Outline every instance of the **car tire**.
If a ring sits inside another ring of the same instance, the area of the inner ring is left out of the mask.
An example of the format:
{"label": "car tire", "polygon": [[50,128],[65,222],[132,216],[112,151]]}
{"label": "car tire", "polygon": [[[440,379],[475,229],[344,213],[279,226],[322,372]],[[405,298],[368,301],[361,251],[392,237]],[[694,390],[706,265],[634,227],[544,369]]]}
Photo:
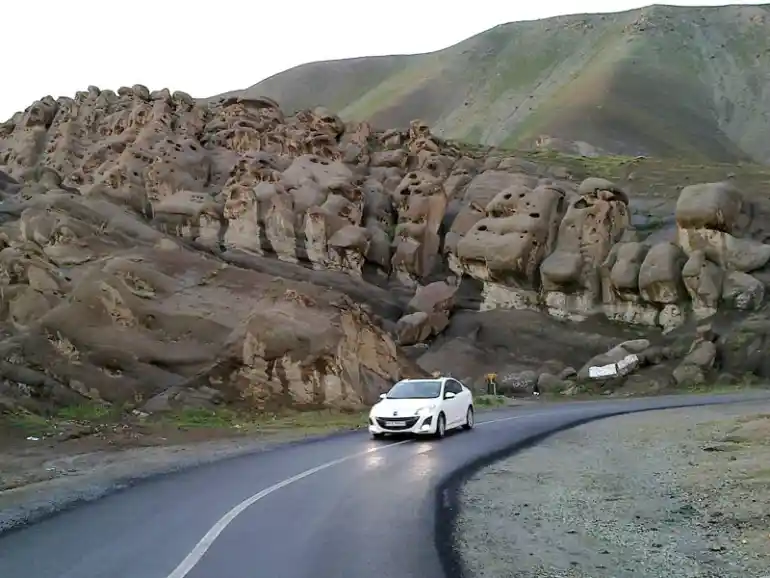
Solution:
{"label": "car tire", "polygon": [[385,438],[385,434],[383,433],[372,433],[371,435],[372,439],[377,440],[381,440]]}
{"label": "car tire", "polygon": [[473,429],[475,422],[475,416],[473,406],[469,406],[466,415],[466,421],[464,425],[462,429],[469,430]]}
{"label": "car tire", "polygon": [[446,432],[446,419],[443,413],[440,413],[437,419],[436,431],[434,435],[435,439],[441,439],[445,436]]}

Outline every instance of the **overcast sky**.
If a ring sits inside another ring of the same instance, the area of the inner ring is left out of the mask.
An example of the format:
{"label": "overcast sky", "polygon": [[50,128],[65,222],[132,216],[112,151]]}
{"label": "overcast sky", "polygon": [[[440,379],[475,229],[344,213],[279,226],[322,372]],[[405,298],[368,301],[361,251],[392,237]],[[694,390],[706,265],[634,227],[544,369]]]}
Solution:
{"label": "overcast sky", "polygon": [[[464,0],[454,3],[447,0],[385,0],[377,3],[358,0],[215,0],[211,2],[168,0],[133,0],[113,3],[102,0],[1,0],[0,17],[2,24],[2,84],[0,88],[0,122],[47,94],[71,96],[90,85],[114,89],[139,82],[154,90],[166,87],[202,97],[249,86],[280,71],[305,62],[359,56],[433,51],[450,45],[498,24],[578,12],[608,12],[640,7],[652,3],[629,0]],[[679,1],[677,5],[761,4],[770,0],[735,2],[701,0],[697,2]]]}

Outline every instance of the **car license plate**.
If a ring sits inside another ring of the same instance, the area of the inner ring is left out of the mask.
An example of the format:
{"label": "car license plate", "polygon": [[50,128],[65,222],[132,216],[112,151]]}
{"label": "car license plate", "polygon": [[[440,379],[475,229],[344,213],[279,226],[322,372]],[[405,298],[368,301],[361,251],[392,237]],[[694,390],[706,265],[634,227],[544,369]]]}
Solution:
{"label": "car license plate", "polygon": [[386,427],[399,427],[404,425],[403,422],[395,421],[386,421],[385,424]]}

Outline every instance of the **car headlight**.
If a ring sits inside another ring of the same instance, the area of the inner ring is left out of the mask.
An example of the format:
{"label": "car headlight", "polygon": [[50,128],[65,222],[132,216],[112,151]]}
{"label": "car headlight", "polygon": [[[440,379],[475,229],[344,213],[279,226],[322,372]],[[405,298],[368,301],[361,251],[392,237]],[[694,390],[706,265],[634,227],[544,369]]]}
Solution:
{"label": "car headlight", "polygon": [[435,408],[437,406],[433,405],[423,407],[417,410],[416,415],[420,416],[421,417],[425,417],[431,414]]}

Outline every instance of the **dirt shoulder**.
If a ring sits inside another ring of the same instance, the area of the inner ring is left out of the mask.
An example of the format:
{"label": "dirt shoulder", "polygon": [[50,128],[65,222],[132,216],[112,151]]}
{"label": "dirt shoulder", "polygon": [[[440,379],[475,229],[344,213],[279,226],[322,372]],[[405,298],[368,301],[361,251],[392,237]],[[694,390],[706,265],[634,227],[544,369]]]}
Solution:
{"label": "dirt shoulder", "polygon": [[770,576],[770,402],[717,407],[668,410],[607,419],[558,434],[539,445],[478,472],[461,490],[456,544],[470,577],[560,578],[647,578],[675,576],[679,578],[757,578]]}
{"label": "dirt shoulder", "polygon": [[0,532],[37,519],[81,501],[93,500],[137,480],[226,458],[267,449],[277,445],[323,435],[362,428],[366,423],[364,414],[323,412],[246,419],[226,410],[209,411],[199,410],[182,412],[155,420],[146,416],[115,416],[101,412],[93,406],[81,406],[48,419],[30,414],[0,415]]}

